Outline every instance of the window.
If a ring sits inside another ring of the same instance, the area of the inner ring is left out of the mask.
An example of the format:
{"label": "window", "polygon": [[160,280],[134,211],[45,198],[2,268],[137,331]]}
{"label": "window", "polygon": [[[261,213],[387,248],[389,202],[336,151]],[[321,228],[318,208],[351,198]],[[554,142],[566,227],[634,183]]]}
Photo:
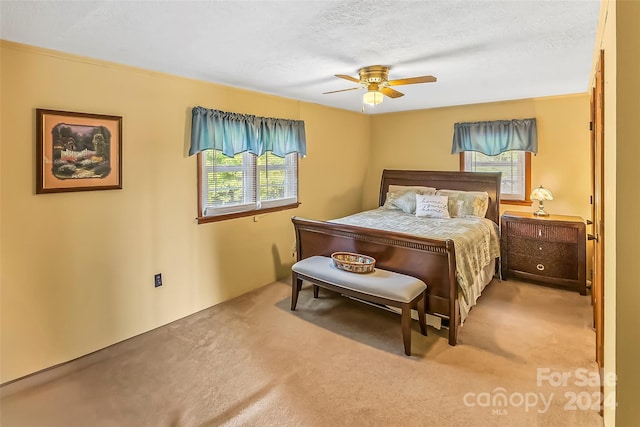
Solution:
{"label": "window", "polygon": [[502,172],[501,191],[501,203],[512,204],[532,204],[528,199],[530,192],[530,171],[531,153],[522,151],[511,150],[492,156],[473,151],[467,151],[460,153],[461,171],[488,172]]}
{"label": "window", "polygon": [[298,158],[306,156],[306,137],[304,121],[263,117],[203,108],[198,106],[192,109],[192,121],[190,155],[197,154],[198,176],[198,223],[203,223],[298,207]]}
{"label": "window", "polygon": [[239,153],[232,157],[228,157],[218,150],[203,150],[199,155],[199,161],[200,215],[199,222],[206,222],[242,216],[254,215],[258,213],[285,209],[298,206],[298,153],[290,153],[281,158],[268,151],[260,156],[247,152]]}
{"label": "window", "polygon": [[501,172],[501,192],[500,197],[502,203],[529,205],[530,185],[531,153],[537,153],[537,122],[535,118],[525,119],[499,120],[492,121],[455,123],[452,148],[452,154],[460,153],[460,171],[495,172]]}

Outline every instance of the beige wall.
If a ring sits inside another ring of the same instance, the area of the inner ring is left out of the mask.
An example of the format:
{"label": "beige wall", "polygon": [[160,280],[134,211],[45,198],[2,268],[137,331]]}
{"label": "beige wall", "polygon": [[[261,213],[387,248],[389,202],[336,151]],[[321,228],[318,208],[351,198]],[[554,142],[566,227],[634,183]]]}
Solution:
{"label": "beige wall", "polygon": [[[294,214],[327,218],[355,212],[361,207],[361,192],[369,155],[370,120],[368,116],[216,85],[4,42],[1,49],[1,165],[0,176],[1,356],[2,383],[101,348],[172,321],[286,276],[292,263],[293,228],[289,219]],[[190,129],[190,109],[196,105],[243,113],[305,120],[308,138],[308,157],[300,161],[300,197],[302,204],[298,209],[252,217],[200,225],[196,225],[196,158],[186,156]],[[35,195],[35,108],[44,108],[123,116],[123,190]],[[153,288],[153,274],[163,272],[164,286]]]}
{"label": "beige wall", "polygon": [[[640,1],[618,1],[616,7],[616,58],[615,74],[616,78],[615,119],[615,161],[616,187],[615,212],[616,289],[616,370],[618,378],[617,395],[616,425],[622,426],[637,425],[640,419],[640,368],[638,362],[640,358],[640,318],[637,313],[640,302],[640,251],[637,246],[640,239],[640,223],[637,216],[640,211],[640,200],[635,196],[640,178],[640,169],[637,164],[640,157],[640,140],[638,129],[640,114]],[[608,227],[608,222],[605,216],[605,223]],[[610,124],[605,122],[605,129]],[[605,67],[610,67],[607,61]]]}
{"label": "beige wall", "polygon": [[[537,121],[539,149],[537,156],[532,156],[532,186],[543,185],[552,190],[555,200],[545,203],[546,211],[566,215],[577,215],[587,219],[591,217],[589,199],[590,194],[589,119],[589,97],[587,93],[567,96],[551,97],[459,106],[373,116],[372,124],[372,152],[365,197],[365,207],[375,206],[378,197],[379,179],[382,170],[397,168],[439,170],[459,170],[459,155],[451,155],[454,122],[462,122],[536,117]],[[509,205],[503,205],[502,210],[518,210],[533,211],[532,207]]]}
{"label": "beige wall", "polygon": [[[1,373],[4,382],[79,356],[172,321],[286,276],[292,261],[293,232],[290,220],[291,214],[322,219],[341,216],[376,205],[381,169],[402,168],[458,170],[458,157],[450,154],[453,123],[459,121],[538,117],[540,154],[533,158],[533,184],[545,183],[557,197],[546,205],[553,212],[589,217],[588,98],[586,94],[465,106],[374,116],[368,116],[93,60],[2,42],[0,181]],[[300,164],[300,205],[299,209],[196,226],[196,160],[187,156],[191,107],[196,105],[251,114],[299,119],[306,122],[308,155]],[[124,186],[123,190],[34,195],[35,107],[119,115],[123,116]],[[152,276],[162,271],[165,286],[154,290]]]}
{"label": "beige wall", "polygon": [[637,213],[640,209],[640,201],[634,196],[640,177],[640,169],[637,164],[640,153],[637,125],[640,117],[640,58],[637,54],[640,50],[640,2],[605,0],[601,4],[600,22],[594,57],[594,71],[600,51],[604,50],[605,103],[604,147],[605,167],[604,227],[605,245],[604,277],[605,301],[605,373],[617,376],[617,385],[605,383],[605,396],[615,392],[617,407],[612,405],[605,407],[604,421],[606,426],[635,426],[640,418],[640,369],[637,364],[640,357],[640,319],[638,312],[640,269],[638,243],[640,239],[640,226]]}

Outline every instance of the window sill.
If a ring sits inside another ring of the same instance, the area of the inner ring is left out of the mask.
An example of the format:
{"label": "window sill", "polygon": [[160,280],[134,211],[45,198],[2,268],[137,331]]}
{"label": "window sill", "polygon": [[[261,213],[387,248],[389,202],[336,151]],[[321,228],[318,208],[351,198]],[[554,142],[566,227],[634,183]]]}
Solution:
{"label": "window sill", "polygon": [[499,204],[511,205],[530,206],[534,203],[530,200],[507,200],[501,199]]}
{"label": "window sill", "polygon": [[244,217],[259,215],[267,213],[297,208],[300,204],[299,202],[291,204],[280,206],[273,207],[264,209],[236,212],[232,213],[205,217],[201,216],[197,217],[197,223],[200,224],[223,221],[226,220]]}

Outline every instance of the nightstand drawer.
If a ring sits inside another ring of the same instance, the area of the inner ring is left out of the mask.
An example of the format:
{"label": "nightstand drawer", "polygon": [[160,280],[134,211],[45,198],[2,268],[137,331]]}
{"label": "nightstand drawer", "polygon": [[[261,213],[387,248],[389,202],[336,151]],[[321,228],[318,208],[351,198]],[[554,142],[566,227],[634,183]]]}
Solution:
{"label": "nightstand drawer", "polygon": [[510,222],[508,225],[508,236],[531,238],[542,240],[548,242],[562,242],[575,243],[579,237],[579,230],[575,227],[565,227],[545,224],[538,221],[540,223],[532,222]]}
{"label": "nightstand drawer", "polygon": [[571,280],[578,280],[578,271],[575,262],[567,262],[555,261],[539,257],[514,253],[509,255],[509,268],[512,270],[520,271],[540,276]]}
{"label": "nightstand drawer", "polygon": [[509,236],[507,244],[510,252],[547,259],[560,259],[573,261],[578,259],[578,248],[576,244],[556,242],[551,242],[527,238],[518,238]]}

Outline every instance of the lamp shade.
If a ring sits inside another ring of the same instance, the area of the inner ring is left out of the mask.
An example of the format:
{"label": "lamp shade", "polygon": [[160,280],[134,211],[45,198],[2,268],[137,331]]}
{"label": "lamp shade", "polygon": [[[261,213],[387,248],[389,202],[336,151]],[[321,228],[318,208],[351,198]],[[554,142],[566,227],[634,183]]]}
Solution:
{"label": "lamp shade", "polygon": [[536,188],[531,192],[530,197],[531,200],[536,200],[540,201],[547,200],[553,200],[554,198],[552,192],[546,188],[540,185],[538,188]]}
{"label": "lamp shade", "polygon": [[374,106],[383,102],[383,94],[380,92],[373,90],[366,92],[363,96],[363,102],[366,104]]}

